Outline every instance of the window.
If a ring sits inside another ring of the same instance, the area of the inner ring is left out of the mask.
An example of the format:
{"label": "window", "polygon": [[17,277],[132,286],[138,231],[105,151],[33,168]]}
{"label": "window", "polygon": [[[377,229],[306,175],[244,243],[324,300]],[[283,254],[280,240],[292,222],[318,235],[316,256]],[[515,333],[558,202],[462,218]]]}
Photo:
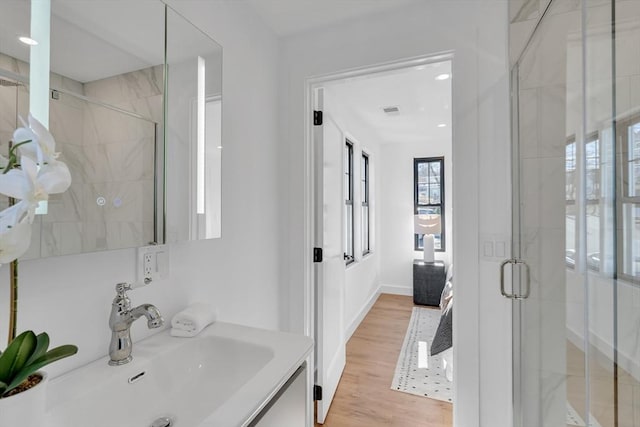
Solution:
{"label": "window", "polygon": [[618,134],[621,145],[622,162],[621,170],[618,174],[618,228],[617,232],[618,254],[617,261],[618,275],[634,283],[640,283],[640,116],[635,116],[618,123]]}
{"label": "window", "polygon": [[[414,158],[414,214],[419,214],[440,215],[440,222],[441,232],[434,235],[435,250],[439,252],[445,251],[445,241],[444,188],[444,157],[434,157],[430,158]],[[414,234],[414,250],[423,250],[423,235]]]}
{"label": "window", "polygon": [[[601,187],[602,183],[601,168],[601,143],[599,134],[595,132],[588,136],[584,144],[583,162],[585,173],[584,177],[585,197],[585,218],[587,230],[586,248],[587,252],[587,266],[593,270],[600,270],[602,248],[600,240],[604,224],[603,220],[601,200]],[[565,260],[568,267],[574,268],[576,263],[576,232],[578,211],[576,204],[576,199],[578,188],[578,161],[577,148],[575,135],[567,139],[565,154],[565,197],[566,245]]]}
{"label": "window", "polygon": [[344,195],[345,199],[344,220],[344,259],[347,265],[354,261],[354,233],[353,188],[353,144],[347,139],[344,148]]}
{"label": "window", "polygon": [[362,229],[362,254],[365,255],[370,252],[370,237],[369,204],[369,156],[363,152],[361,159],[361,187],[362,209],[362,219],[361,223]]}

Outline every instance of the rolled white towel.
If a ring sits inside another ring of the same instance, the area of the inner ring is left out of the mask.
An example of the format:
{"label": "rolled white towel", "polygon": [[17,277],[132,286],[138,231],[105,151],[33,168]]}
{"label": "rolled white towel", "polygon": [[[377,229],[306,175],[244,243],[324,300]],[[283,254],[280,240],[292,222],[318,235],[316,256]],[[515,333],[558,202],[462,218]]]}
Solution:
{"label": "rolled white towel", "polygon": [[185,337],[193,337],[200,333],[204,328],[212,323],[216,320],[216,313],[212,306],[208,304],[199,302],[191,305],[174,316],[171,321],[172,328],[171,333],[172,336]]}

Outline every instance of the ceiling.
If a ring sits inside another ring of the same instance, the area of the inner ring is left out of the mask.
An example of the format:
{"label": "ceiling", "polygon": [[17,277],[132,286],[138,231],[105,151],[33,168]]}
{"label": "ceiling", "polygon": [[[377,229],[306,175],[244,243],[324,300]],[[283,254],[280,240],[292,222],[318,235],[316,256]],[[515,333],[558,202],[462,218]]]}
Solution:
{"label": "ceiling", "polygon": [[[451,75],[451,61],[447,61],[412,67],[407,69],[375,74],[354,79],[340,80],[325,85],[326,92],[340,109],[351,118],[350,125],[375,136],[381,144],[398,143],[416,143],[451,139],[451,78],[437,81],[436,76],[447,74]],[[393,114],[384,113],[383,108],[389,106],[397,106],[400,112]],[[356,130],[352,129],[353,133],[357,135]]]}
{"label": "ceiling", "polygon": [[287,36],[298,33],[332,25],[373,14],[382,13],[416,3],[424,2],[426,0],[247,0],[266,24],[279,36]]}

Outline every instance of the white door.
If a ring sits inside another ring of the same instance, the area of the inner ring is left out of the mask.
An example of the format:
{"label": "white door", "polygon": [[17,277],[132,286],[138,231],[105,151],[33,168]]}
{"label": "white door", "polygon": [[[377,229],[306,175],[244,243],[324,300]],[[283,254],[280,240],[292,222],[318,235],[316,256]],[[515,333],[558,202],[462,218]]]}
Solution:
{"label": "white door", "polygon": [[[345,143],[341,132],[329,118],[329,114],[324,112],[323,125],[314,125],[313,138],[315,183],[314,194],[314,247],[323,249],[323,261],[315,264],[315,311],[316,369],[315,376],[316,384],[322,388],[322,399],[317,401],[317,422],[321,424],[324,422],[346,362],[346,353],[344,331],[344,311],[345,267],[343,243],[343,225],[342,221],[344,204],[343,185],[343,148]],[[315,111],[322,111],[323,103],[323,89],[315,89]]]}

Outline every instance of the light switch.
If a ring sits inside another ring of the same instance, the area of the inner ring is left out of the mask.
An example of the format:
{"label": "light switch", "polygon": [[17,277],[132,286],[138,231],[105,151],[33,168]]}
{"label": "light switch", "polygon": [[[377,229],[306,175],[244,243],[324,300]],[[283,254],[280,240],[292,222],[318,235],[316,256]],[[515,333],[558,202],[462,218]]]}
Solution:
{"label": "light switch", "polygon": [[500,241],[495,243],[495,256],[501,258],[505,258],[506,256],[506,245],[504,241]]}
{"label": "light switch", "polygon": [[483,253],[484,257],[489,257],[489,258],[494,256],[494,245],[492,241],[485,241],[484,244],[484,249]]}

